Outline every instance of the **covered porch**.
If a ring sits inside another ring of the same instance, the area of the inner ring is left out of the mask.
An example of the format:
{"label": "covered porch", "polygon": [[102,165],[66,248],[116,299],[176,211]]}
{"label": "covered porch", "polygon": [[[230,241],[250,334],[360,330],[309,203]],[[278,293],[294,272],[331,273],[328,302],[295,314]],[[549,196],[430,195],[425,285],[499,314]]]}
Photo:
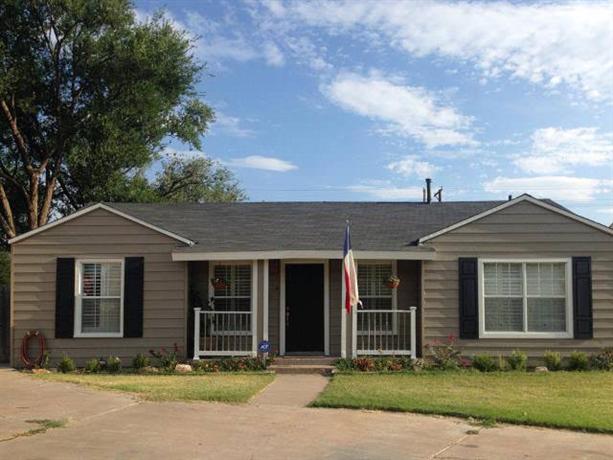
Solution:
{"label": "covered porch", "polygon": [[[340,255],[335,251],[330,251],[337,257],[315,257],[315,253],[299,257],[295,253],[285,258],[245,258],[230,254],[217,254],[204,260],[194,260],[194,254],[188,254],[193,260],[186,260],[189,277],[188,330],[188,354],[195,359],[219,356],[257,356],[260,342],[267,341],[274,355],[311,355],[349,357],[372,355],[406,355],[414,358],[421,355],[421,320],[422,260],[430,257],[431,253],[410,253],[402,258],[384,258],[382,254],[356,254],[360,295],[363,305],[347,314],[343,306],[344,280]],[[401,284],[394,288],[388,279],[393,276],[399,278]]]}

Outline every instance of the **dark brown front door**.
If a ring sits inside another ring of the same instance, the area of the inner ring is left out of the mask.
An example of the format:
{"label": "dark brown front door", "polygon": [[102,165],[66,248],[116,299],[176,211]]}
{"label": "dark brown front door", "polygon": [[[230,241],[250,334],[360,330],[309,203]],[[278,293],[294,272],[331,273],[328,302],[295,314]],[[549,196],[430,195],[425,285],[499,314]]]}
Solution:
{"label": "dark brown front door", "polygon": [[324,352],[324,269],[323,264],[286,264],[285,269],[286,324],[286,352]]}

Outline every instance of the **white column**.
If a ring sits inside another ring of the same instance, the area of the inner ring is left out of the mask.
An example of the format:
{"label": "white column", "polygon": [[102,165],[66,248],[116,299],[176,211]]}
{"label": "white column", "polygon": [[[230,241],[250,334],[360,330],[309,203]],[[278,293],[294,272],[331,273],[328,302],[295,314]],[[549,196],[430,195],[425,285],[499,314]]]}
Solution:
{"label": "white column", "polygon": [[411,338],[410,336],[411,350],[411,358],[416,360],[416,307],[414,306],[409,307],[410,313],[410,330]]}
{"label": "white column", "polygon": [[252,339],[252,356],[257,356],[257,343],[258,345],[257,328],[258,323],[257,321],[258,299],[258,260],[252,260],[252,292],[251,317]]}
{"label": "white column", "polygon": [[194,353],[193,360],[199,360],[200,358],[199,354],[200,350],[200,324],[201,308],[197,306],[194,310]]}
{"label": "white column", "polygon": [[356,359],[357,355],[357,317],[358,315],[357,310],[357,306],[356,306],[354,307],[353,307],[351,312],[352,324],[352,352],[351,357]]}
{"label": "white column", "polygon": [[344,267],[344,260],[341,264],[342,296],[341,294],[341,357],[345,359],[347,355],[346,330],[346,321],[345,298],[345,292],[346,288],[345,284]]}
{"label": "white column", "polygon": [[268,324],[269,320],[269,259],[264,260],[263,273],[263,340],[269,340],[269,328]]}

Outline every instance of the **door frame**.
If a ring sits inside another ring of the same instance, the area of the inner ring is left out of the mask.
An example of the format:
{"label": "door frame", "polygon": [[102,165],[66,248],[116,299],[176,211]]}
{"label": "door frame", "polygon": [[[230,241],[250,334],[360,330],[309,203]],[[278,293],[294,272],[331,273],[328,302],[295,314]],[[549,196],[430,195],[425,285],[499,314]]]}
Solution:
{"label": "door frame", "polygon": [[286,287],[285,283],[286,279],[286,265],[299,264],[319,264],[323,266],[323,277],[324,287],[323,292],[324,320],[323,324],[324,328],[324,353],[327,357],[330,353],[329,347],[330,339],[329,311],[330,307],[329,284],[329,259],[288,259],[286,260],[281,260],[280,267],[280,292],[279,319],[280,355],[286,355],[286,326],[285,322],[286,298]]}

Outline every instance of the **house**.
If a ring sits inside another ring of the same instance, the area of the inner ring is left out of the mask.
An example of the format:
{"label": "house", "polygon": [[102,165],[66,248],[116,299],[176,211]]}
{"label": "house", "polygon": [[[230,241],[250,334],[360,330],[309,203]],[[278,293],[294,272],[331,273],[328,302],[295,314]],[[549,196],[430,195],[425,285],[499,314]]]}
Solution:
{"label": "house", "polygon": [[[20,345],[25,332],[36,329],[44,333],[53,361],[66,352],[80,364],[92,357],[117,355],[127,362],[137,353],[177,344],[184,358],[257,354],[257,344],[266,339],[277,354],[308,353],[336,356],[385,354],[421,356],[426,344],[454,335],[465,354],[485,352],[506,354],[520,348],[535,358],[547,350],[591,352],[613,344],[613,230],[576,214],[551,201],[524,195],[505,201],[445,202],[320,202],[165,204],[98,203],[11,240],[12,262],[12,364],[19,365]],[[342,245],[346,219],[350,221],[363,307],[346,314],[343,309]],[[401,279],[397,289],[387,285],[391,274]]]}

